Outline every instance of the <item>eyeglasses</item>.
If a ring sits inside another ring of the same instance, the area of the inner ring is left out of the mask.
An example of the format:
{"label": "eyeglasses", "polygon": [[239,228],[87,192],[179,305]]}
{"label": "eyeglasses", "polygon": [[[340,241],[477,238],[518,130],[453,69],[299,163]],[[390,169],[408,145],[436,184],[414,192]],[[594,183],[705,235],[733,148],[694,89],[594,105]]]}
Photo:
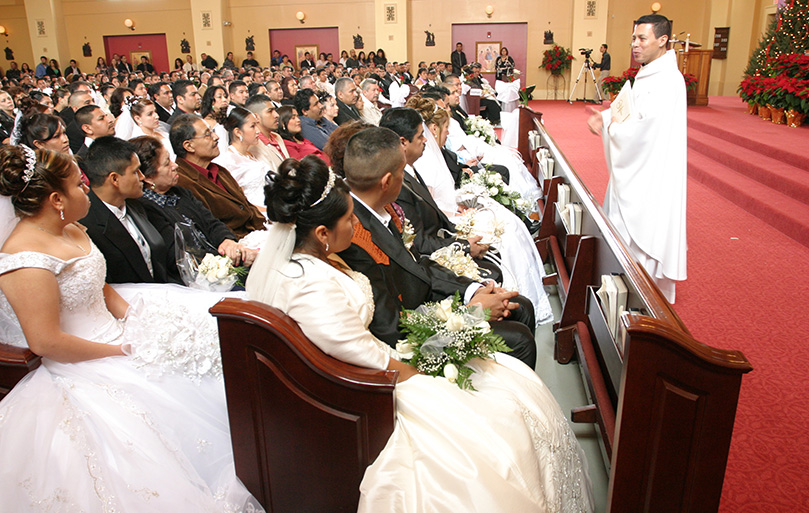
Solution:
{"label": "eyeglasses", "polygon": [[207,129],[202,135],[193,137],[193,139],[199,138],[203,138],[210,139],[213,137],[213,132],[209,129]]}

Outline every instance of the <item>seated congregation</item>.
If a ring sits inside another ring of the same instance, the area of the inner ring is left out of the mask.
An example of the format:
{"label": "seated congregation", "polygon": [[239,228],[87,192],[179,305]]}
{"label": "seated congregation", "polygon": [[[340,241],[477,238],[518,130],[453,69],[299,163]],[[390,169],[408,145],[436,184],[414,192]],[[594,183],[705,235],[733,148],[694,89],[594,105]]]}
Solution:
{"label": "seated congregation", "polygon": [[[395,427],[383,450],[365,471],[358,491],[360,511],[584,512],[595,508],[584,454],[557,401],[536,373],[536,327],[554,319],[543,282],[546,277],[533,235],[539,227],[531,215],[542,192],[517,152],[467,132],[460,100],[464,78],[450,73],[423,77],[419,89],[399,98],[400,75],[380,64],[358,77],[327,63],[319,72],[250,68],[241,72],[178,70],[165,81],[145,70],[117,75],[118,87],[78,79],[65,86],[67,103],[60,113],[30,97],[17,98],[14,126],[0,152],[0,306],[1,342],[39,354],[42,362],[0,401],[0,451],[7,459],[0,494],[15,511],[264,511],[240,480],[234,462],[217,325],[207,310],[223,297],[249,298],[288,314],[315,346],[337,360],[365,369],[397,371]],[[481,315],[480,324],[503,339],[503,352],[469,361],[469,390],[445,368],[446,377],[432,377],[409,363],[403,314],[453,297]],[[203,290],[185,265],[190,235],[211,253],[225,256],[246,274],[244,291]]]}

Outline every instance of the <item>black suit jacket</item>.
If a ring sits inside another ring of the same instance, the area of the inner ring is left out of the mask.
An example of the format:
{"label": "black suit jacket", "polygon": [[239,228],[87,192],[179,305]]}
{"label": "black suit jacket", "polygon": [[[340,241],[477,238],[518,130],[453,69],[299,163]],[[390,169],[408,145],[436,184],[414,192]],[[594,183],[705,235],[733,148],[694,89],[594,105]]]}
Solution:
{"label": "black suit jacket", "polygon": [[361,116],[355,106],[350,106],[341,101],[342,100],[337,99],[336,101],[338,106],[338,114],[334,120],[337,125],[341,125],[350,121],[355,120],[360,120]]}
{"label": "black suit jacket", "polygon": [[154,102],[156,112],[157,112],[160,121],[165,123],[169,123],[169,119],[171,118],[171,115],[166,109],[156,102]]}
{"label": "black suit jacket", "polygon": [[[394,235],[390,229],[382,225],[376,217],[362,204],[355,202],[354,212],[360,222],[355,233],[355,243],[339,254],[351,268],[366,275],[371,282],[376,308],[369,329],[378,338],[393,346],[403,337],[399,330],[399,315],[402,307],[412,309],[428,301],[438,301],[457,292],[463,295],[466,289],[473,281],[467,278],[459,277],[447,269],[427,259],[417,260],[404,245],[400,235]],[[361,237],[368,237],[372,246],[378,248],[374,256],[357,243]]]}
{"label": "black suit jacket", "polygon": [[88,195],[90,199],[90,208],[87,216],[80,221],[87,229],[87,233],[105,257],[107,269],[106,278],[107,283],[164,283],[168,282],[181,283],[178,276],[168,276],[169,263],[167,249],[160,234],[149,221],[143,206],[136,200],[126,200],[127,214],[132,218],[151,249],[151,257],[154,276],[150,274],[146,263],[135,241],[124,226],[95,193],[90,191]]}
{"label": "black suit jacket", "polygon": [[459,123],[464,130],[466,130],[465,119],[469,116],[463,109],[460,105],[459,106],[450,108],[452,117],[454,119]]}
{"label": "black suit jacket", "polygon": [[402,189],[396,202],[404,211],[406,216],[413,226],[415,236],[413,248],[420,254],[429,256],[433,251],[449,245],[457,240],[453,237],[442,238],[437,234],[443,229],[454,232],[455,227],[437,205],[428,189],[415,178],[405,171]]}
{"label": "black suit jacket", "polygon": [[[166,122],[166,123],[170,125],[180,116],[184,114],[186,114],[186,112],[179,108],[175,108],[173,112]],[[195,115],[197,114],[193,113],[191,113]]]}
{"label": "black suit jacket", "polygon": [[460,76],[462,69],[467,63],[466,56],[464,52],[459,52],[456,50],[451,53],[451,64],[453,73]]}

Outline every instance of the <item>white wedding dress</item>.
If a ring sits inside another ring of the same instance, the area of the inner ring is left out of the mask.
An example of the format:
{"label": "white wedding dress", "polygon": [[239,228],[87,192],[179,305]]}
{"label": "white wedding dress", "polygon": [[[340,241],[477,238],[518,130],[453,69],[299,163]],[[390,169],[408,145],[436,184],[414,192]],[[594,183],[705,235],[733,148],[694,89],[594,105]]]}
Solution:
{"label": "white wedding dress", "polygon": [[[235,476],[215,320],[177,304],[162,304],[151,296],[148,303],[133,304],[126,321],[116,320],[106,308],[103,293],[105,260],[94,244],[88,255],[66,261],[34,251],[0,255],[0,274],[23,268],[41,268],[55,274],[60,292],[60,323],[64,332],[97,342],[115,344],[132,343],[134,356],[109,357],[66,365],[44,358],[40,367],[26,376],[0,403],[0,452],[4,462],[0,470],[0,509],[17,512],[216,512],[257,511],[261,509]],[[15,314],[4,295],[0,293],[0,335],[4,342],[23,347],[27,346]]]}
{"label": "white wedding dress", "polygon": [[[593,506],[585,459],[576,439],[552,394],[530,368],[508,355],[497,354],[497,362],[475,360],[472,381],[477,391],[464,391],[444,379],[419,374],[396,386],[397,421],[393,435],[375,462],[366,470],[361,486],[360,513],[473,512],[489,513],[570,512],[592,512]],[[258,277],[255,288],[247,285],[249,297],[281,309],[296,321],[310,340],[332,357],[360,366],[384,370],[394,351],[367,331],[374,309],[370,283],[364,275],[348,270],[352,277],[313,257],[297,254],[277,274]],[[269,287],[263,287],[265,280],[281,280]]]}

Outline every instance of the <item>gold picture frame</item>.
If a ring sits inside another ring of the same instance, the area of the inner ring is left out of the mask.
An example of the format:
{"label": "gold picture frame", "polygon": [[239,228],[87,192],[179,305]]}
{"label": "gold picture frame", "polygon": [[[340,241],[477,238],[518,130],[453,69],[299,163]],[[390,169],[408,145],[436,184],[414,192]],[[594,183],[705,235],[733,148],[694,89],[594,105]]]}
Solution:
{"label": "gold picture frame", "polygon": [[295,63],[298,69],[302,68],[301,67],[301,63],[305,58],[305,53],[308,52],[310,53],[311,59],[314,63],[318,59],[319,49],[319,45],[295,45]]}
{"label": "gold picture frame", "polygon": [[494,73],[496,70],[496,61],[502,47],[502,41],[485,41],[483,42],[476,42],[476,47],[475,58],[476,62],[480,63],[482,67],[481,72],[484,73]]}

